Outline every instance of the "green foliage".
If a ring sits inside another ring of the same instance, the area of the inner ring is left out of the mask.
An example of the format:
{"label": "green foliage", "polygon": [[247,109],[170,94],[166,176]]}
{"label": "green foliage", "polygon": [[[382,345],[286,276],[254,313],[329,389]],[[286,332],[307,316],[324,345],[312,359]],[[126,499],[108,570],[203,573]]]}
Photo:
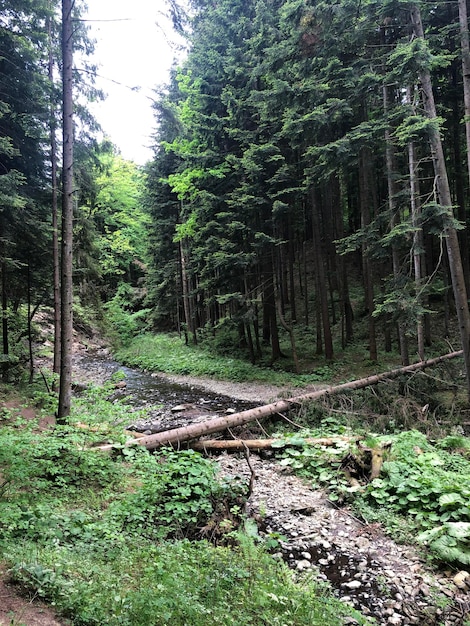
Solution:
{"label": "green foliage", "polygon": [[153,457],[154,475],[147,475],[145,483],[133,492],[115,501],[106,512],[113,524],[129,533],[138,531],[142,535],[151,537],[186,536],[193,536],[218,513],[218,503],[223,503],[227,511],[231,508],[231,501],[235,501],[237,494],[242,498],[238,504],[243,504],[243,498],[234,485],[217,482],[213,465],[199,454],[192,451],[176,452],[169,450]]}
{"label": "green foliage", "polygon": [[48,599],[65,615],[73,618],[74,624],[85,626],[104,623],[117,626],[142,626],[155,623],[167,626],[206,626],[208,622],[222,626],[260,626],[267,624],[278,626],[341,626],[346,615],[353,615],[359,624],[366,624],[364,618],[333,598],[327,590],[308,579],[300,585],[295,584],[291,574],[282,562],[275,561],[247,536],[239,535],[239,547],[235,550],[213,547],[204,541],[194,544],[187,541],[153,544],[142,539],[138,542],[128,542],[110,559],[95,554],[95,565],[91,567],[86,551],[56,547],[47,552],[40,550],[34,555],[25,548],[23,558],[11,571],[14,579]]}
{"label": "green foliage", "polygon": [[343,459],[350,445],[347,441],[337,441],[334,446],[309,445],[304,439],[312,434],[302,433],[297,435],[285,437],[279,440],[272,447],[276,449],[282,448],[280,464],[285,467],[290,467],[298,474],[309,479],[314,486],[323,487],[329,492],[329,498],[336,501],[339,497],[339,492],[346,488],[346,481],[340,470]]}
{"label": "green foliage", "polygon": [[[140,333],[146,327],[149,310],[136,307],[136,300],[138,300],[138,296],[135,289],[128,283],[122,282],[117,289],[114,296],[104,305],[106,329],[108,335],[115,347],[125,346],[131,343],[134,337]],[[133,310],[135,306],[138,310]]]}
{"label": "green foliage", "polygon": [[420,539],[430,545],[440,559],[450,562],[454,561],[468,564],[469,558],[470,489],[468,481],[461,477],[470,477],[470,462],[457,453],[450,453],[442,449],[446,444],[439,449],[429,444],[425,436],[415,431],[398,434],[393,438],[392,455],[383,465],[382,477],[375,480],[366,488],[363,497],[381,507],[410,516],[418,528],[430,530],[420,535]]}
{"label": "green foliage", "polygon": [[435,527],[418,535],[418,542],[429,545],[430,549],[443,561],[453,563],[460,563],[464,565],[470,565],[470,522],[445,522],[443,525]]}
{"label": "green foliage", "polygon": [[121,363],[150,371],[187,375],[215,377],[222,380],[243,381],[261,381],[278,385],[291,384],[302,387],[309,383],[327,379],[333,370],[330,366],[321,366],[314,370],[312,374],[294,375],[270,368],[265,368],[252,365],[241,359],[231,357],[214,353],[210,349],[212,342],[209,343],[209,350],[203,346],[186,345],[181,337],[175,334],[166,334],[161,333],[157,335],[143,334],[135,337],[130,344],[117,351],[116,356]]}
{"label": "green foliage", "polygon": [[[57,611],[78,626],[108,625],[141,626],[152,624],[205,626],[209,622],[223,626],[261,626],[265,624],[296,626],[341,626],[348,614],[364,625],[364,618],[334,598],[326,588],[307,577],[298,584],[284,563],[269,556],[253,524],[247,523],[244,531],[236,530],[244,502],[246,487],[237,483],[218,482],[213,464],[195,452],[166,450],[153,455],[143,448],[124,448],[111,456],[89,448],[103,434],[90,429],[74,430],[73,426],[52,431],[38,432],[33,424],[27,429],[24,424],[8,422],[0,430],[0,556],[9,563],[12,578],[37,596],[53,603]],[[78,420],[105,430],[109,423],[122,421],[126,407],[104,402],[110,388],[93,388],[74,403],[71,424]],[[232,547],[216,547],[204,540],[194,541],[173,538],[199,535],[200,530],[207,532],[211,520],[221,528],[217,537],[226,538]],[[274,547],[280,538],[274,536],[270,545]]]}

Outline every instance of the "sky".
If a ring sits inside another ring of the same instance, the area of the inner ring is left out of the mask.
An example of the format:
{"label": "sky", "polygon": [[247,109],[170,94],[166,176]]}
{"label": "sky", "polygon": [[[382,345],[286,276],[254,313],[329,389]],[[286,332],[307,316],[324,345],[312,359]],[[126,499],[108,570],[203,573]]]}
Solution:
{"label": "sky", "polygon": [[94,61],[99,64],[97,86],[109,95],[105,101],[91,104],[90,109],[102,127],[104,132],[119,149],[124,158],[143,164],[152,157],[151,136],[155,128],[154,116],[151,106],[155,86],[166,83],[175,53],[165,33],[174,38],[169,21],[161,12],[164,7],[163,0],[89,0],[87,14],[82,16],[90,26],[89,37],[96,40]]}

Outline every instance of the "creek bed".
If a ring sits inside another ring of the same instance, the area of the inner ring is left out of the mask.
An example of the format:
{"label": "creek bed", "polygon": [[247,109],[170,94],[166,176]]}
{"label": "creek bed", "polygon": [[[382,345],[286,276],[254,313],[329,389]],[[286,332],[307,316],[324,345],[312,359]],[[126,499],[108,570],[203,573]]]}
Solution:
{"label": "creek bed", "polygon": [[119,400],[129,405],[130,413],[145,410],[146,417],[133,420],[131,416],[126,428],[147,434],[151,434],[182,426],[216,416],[253,408],[258,405],[252,402],[233,398],[222,394],[214,393],[196,385],[188,385],[171,382],[162,375],[157,375],[124,366],[104,355],[103,356],[83,354],[75,358],[75,377],[78,382],[104,382],[121,371],[123,378],[116,383],[111,399]]}
{"label": "creek bed", "polygon": [[[448,578],[431,572],[413,547],[397,545],[373,525],[363,524],[345,511],[336,509],[320,490],[312,490],[297,477],[285,473],[276,462],[263,460],[253,453],[251,460],[256,475],[252,497],[248,504],[248,513],[262,519],[263,532],[269,537],[279,536],[279,557],[301,576],[311,572],[321,580],[327,581],[342,600],[353,605],[364,614],[376,619],[378,624],[463,626],[470,615],[470,593],[460,592]],[[219,414],[253,408],[256,404],[213,393],[199,386],[171,383],[166,378],[122,366],[105,355],[101,357],[81,355],[76,363],[79,376],[86,381],[103,382],[119,371],[123,371],[125,384],[114,391],[114,397],[127,402],[131,411],[145,409],[146,419],[130,419],[129,428],[149,433],[170,429]],[[222,475],[250,478],[251,471],[242,456],[223,453],[217,459]]]}

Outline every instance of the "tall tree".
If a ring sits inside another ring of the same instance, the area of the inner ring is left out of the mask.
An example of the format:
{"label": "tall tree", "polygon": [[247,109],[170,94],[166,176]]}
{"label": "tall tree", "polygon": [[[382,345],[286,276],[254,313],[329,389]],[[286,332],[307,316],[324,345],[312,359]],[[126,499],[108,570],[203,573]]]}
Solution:
{"label": "tall tree", "polygon": [[61,353],[59,395],[57,418],[58,423],[65,423],[70,413],[71,407],[72,377],[73,314],[73,214],[74,210],[73,167],[74,122],[73,117],[73,23],[72,18],[73,0],[62,0],[62,91],[63,113],[62,123],[63,137],[62,190],[62,223],[61,266]]}
{"label": "tall tree", "polygon": [[[445,209],[444,222],[445,239],[454,296],[464,357],[468,394],[470,399],[470,316],[463,269],[458,238],[452,208],[453,206],[442,142],[438,124],[431,124],[429,137],[439,198],[439,201]],[[431,121],[437,122],[437,115],[430,71],[428,67],[423,64],[419,72],[425,111]],[[424,37],[424,32],[420,10],[418,4],[412,4],[410,13],[413,30],[420,46],[425,46]]]}

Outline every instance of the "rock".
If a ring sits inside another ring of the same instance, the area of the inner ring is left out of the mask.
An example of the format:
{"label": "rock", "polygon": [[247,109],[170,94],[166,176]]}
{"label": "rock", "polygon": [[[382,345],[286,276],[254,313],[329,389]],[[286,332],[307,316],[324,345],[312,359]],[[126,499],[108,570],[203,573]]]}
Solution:
{"label": "rock", "polygon": [[468,571],[463,570],[459,572],[453,577],[453,581],[456,586],[460,589],[466,590],[470,585],[470,575]]}
{"label": "rock", "polygon": [[[436,617],[438,607],[449,601],[447,587],[455,573],[443,580],[443,574],[431,573],[412,546],[402,547],[377,530],[364,536],[364,527],[340,509],[333,509],[321,491],[314,491],[293,475],[284,475],[275,461],[260,460],[256,454],[251,454],[251,462],[257,477],[249,506],[252,511],[262,510],[266,532],[280,532],[288,539],[281,545],[284,558],[299,574],[303,571],[316,571],[321,568],[318,578],[322,580],[329,578],[341,601],[353,605],[364,615],[374,618],[377,624],[402,626],[423,624],[427,616]],[[219,462],[224,471],[230,467],[228,474],[249,477],[249,471],[245,459],[220,455]],[[461,626],[455,619],[449,619],[445,612],[446,621],[426,623],[444,623],[448,626]],[[465,603],[470,601],[470,594],[462,587],[459,595]],[[468,578],[461,576],[465,586]]]}
{"label": "rock", "polygon": [[342,584],[342,586],[347,588],[350,589],[357,589],[361,587],[362,587],[362,582],[358,580],[353,580]]}
{"label": "rock", "polygon": [[171,411],[174,412],[180,412],[188,410],[194,408],[193,405],[189,404],[180,404],[182,405],[177,405],[171,408]]}

